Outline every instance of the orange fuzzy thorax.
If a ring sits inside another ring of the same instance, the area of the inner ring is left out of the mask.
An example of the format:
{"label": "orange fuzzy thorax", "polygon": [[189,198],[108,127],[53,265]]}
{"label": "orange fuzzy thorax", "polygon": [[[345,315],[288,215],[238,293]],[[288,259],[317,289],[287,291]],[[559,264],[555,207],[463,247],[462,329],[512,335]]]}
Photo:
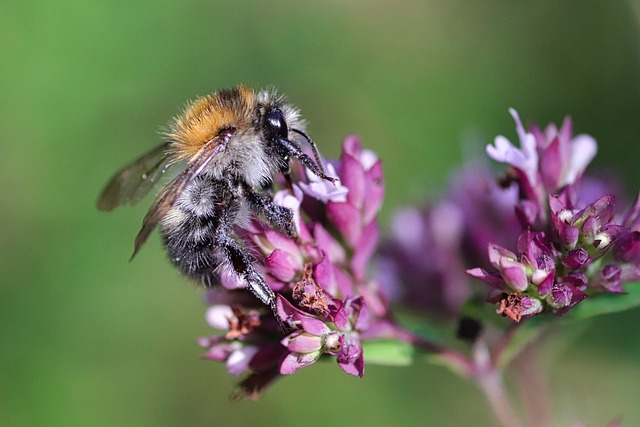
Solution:
{"label": "orange fuzzy thorax", "polygon": [[251,89],[244,86],[239,86],[233,89],[224,90],[198,98],[188,104],[183,113],[174,119],[166,136],[172,142],[171,149],[176,161],[192,158],[203,146],[223,130],[242,129],[252,125],[251,121],[254,115],[256,93]]}

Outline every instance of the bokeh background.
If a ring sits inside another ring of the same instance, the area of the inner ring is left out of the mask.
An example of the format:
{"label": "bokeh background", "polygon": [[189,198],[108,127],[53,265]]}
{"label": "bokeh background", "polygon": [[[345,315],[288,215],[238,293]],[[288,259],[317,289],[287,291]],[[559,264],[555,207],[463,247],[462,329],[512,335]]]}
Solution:
{"label": "bokeh background", "polygon": [[[364,380],[346,376],[332,363],[318,364],[278,383],[258,402],[231,403],[228,398],[234,382],[221,364],[202,361],[195,337],[211,334],[205,323],[201,293],[172,270],[155,235],[133,263],[128,263],[132,241],[150,201],[106,215],[93,206],[100,188],[117,168],[161,141],[157,131],[192,97],[241,83],[276,87],[304,111],[310,132],[327,156],[337,156],[342,137],[355,132],[384,159],[388,188],[382,221],[384,225],[399,205],[426,200],[442,191],[447,178],[461,163],[479,155],[496,134],[516,135],[506,108],[516,107],[526,121],[561,122],[566,113],[573,116],[576,131],[590,133],[599,141],[600,153],[592,167],[615,169],[635,192],[640,186],[640,35],[637,4],[624,1],[343,1],[302,2],[298,1],[115,0],[111,1],[35,0],[0,4],[0,302],[0,425],[6,426],[347,425],[493,425],[493,419],[480,393],[468,382],[419,358],[411,368],[368,366]],[[553,378],[554,418],[563,426],[580,417],[593,427],[621,415],[627,425],[640,425],[640,310],[598,318],[585,326],[562,326],[551,338],[543,373]]]}

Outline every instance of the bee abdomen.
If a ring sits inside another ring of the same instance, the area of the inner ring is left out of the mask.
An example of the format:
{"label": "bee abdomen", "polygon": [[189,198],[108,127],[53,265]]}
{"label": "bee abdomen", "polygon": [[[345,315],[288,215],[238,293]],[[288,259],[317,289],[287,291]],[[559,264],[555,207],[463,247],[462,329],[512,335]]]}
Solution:
{"label": "bee abdomen", "polygon": [[179,268],[182,273],[206,286],[212,286],[216,281],[216,268],[220,262],[220,256],[213,241],[214,218],[207,219],[186,215],[183,222],[179,225],[174,224],[174,228],[168,227],[163,227],[164,242],[171,262]]}
{"label": "bee abdomen", "polygon": [[219,182],[201,176],[193,182],[180,197],[175,205],[161,222],[161,230],[167,252],[172,263],[178,267],[182,273],[206,286],[213,286],[216,282],[216,270],[222,259],[219,249],[214,240],[216,232],[220,222],[219,207],[224,204],[229,195],[228,191],[220,188]]}

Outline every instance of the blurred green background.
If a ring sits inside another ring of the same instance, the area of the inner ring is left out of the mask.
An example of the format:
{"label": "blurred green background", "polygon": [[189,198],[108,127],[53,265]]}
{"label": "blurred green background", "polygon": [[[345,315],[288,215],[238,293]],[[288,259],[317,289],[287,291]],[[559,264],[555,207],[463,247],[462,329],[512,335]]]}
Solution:
{"label": "blurred green background", "polygon": [[[238,1],[169,0],[59,1],[35,0],[0,4],[0,180],[2,184],[0,256],[0,425],[13,426],[340,425],[492,425],[493,419],[482,396],[472,385],[443,369],[420,360],[411,368],[368,366],[364,380],[346,376],[333,364],[318,364],[276,384],[260,402],[229,402],[233,381],[221,364],[202,361],[194,338],[208,334],[200,292],[181,278],[167,262],[155,235],[134,262],[128,263],[132,242],[149,201],[105,215],[93,207],[100,188],[117,168],[161,141],[158,131],[190,98],[243,82],[258,87],[273,85],[288,96],[309,121],[309,131],[326,155],[337,156],[342,137],[355,132],[383,158],[388,183],[383,223],[399,205],[438,195],[451,172],[462,162],[479,155],[496,134],[516,135],[506,108],[516,107],[525,121],[560,122],[567,113],[573,115],[576,131],[595,135],[601,150],[594,167],[616,169],[634,191],[640,188],[640,61],[639,5],[622,1],[439,1]],[[622,414],[626,426],[640,424],[640,327],[640,310],[595,319],[588,327],[562,326],[548,347],[548,366],[542,374],[552,376],[555,419],[563,426],[580,417],[593,427]]]}

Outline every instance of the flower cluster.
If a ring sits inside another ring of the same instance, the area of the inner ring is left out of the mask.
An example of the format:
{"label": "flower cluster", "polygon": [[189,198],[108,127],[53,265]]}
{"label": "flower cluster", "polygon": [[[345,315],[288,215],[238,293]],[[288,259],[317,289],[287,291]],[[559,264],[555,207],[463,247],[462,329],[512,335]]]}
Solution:
{"label": "flower cluster", "polygon": [[[486,372],[500,372],[500,356],[517,328],[485,328],[475,316],[478,305],[494,304],[499,314],[514,321],[543,313],[565,314],[587,298],[603,293],[624,293],[623,284],[640,280],[640,197],[627,211],[617,210],[614,184],[583,176],[598,147],[593,138],[585,135],[573,136],[571,119],[566,119],[560,128],[552,124],[541,130],[535,124],[526,129],[515,111],[510,110],[516,124],[519,147],[500,135],[486,150],[491,159],[509,165],[505,176],[498,180],[485,164],[472,163],[455,175],[441,201],[427,208],[404,208],[394,216],[391,238],[377,251],[379,236],[377,217],[384,194],[381,161],[354,137],[346,138],[339,161],[322,163],[328,175],[340,178],[336,184],[320,178],[299,166],[291,172],[292,182],[282,181],[273,201],[292,210],[297,237],[293,239],[255,220],[235,232],[258,260],[257,270],[276,294],[274,313],[246,291],[246,283],[231,269],[220,269],[221,286],[207,291],[207,322],[222,334],[198,340],[207,350],[205,358],[226,363],[229,373],[242,377],[236,397],[255,397],[277,378],[293,373],[322,359],[333,359],[345,373],[362,377],[365,365],[364,342],[381,338],[406,344],[439,356],[458,371],[484,382]],[[403,328],[393,319],[389,304],[411,308],[429,320],[457,322],[458,337],[473,343],[466,352]],[[488,294],[476,279],[490,285]]]}
{"label": "flower cluster", "polygon": [[527,131],[515,110],[509,110],[516,123],[519,148],[501,135],[486,150],[490,158],[509,166],[506,176],[498,181],[484,165],[471,164],[455,176],[443,199],[438,203],[425,209],[405,208],[396,215],[392,228],[392,238],[382,246],[377,264],[379,277],[384,280],[393,301],[450,319],[459,319],[464,303],[470,300],[479,288],[465,279],[463,272],[474,278],[478,278],[492,286],[486,300],[497,305],[498,312],[516,321],[544,312],[563,314],[590,295],[603,292],[623,293],[622,284],[640,279],[640,199],[624,216],[615,210],[615,189],[609,182],[584,177],[584,171],[597,152],[596,140],[586,135],[573,136],[571,119],[567,118],[559,129],[552,124],[542,129],[533,124]]}
{"label": "flower cluster", "polygon": [[470,277],[464,271],[475,264],[489,268],[490,264],[484,262],[487,245],[491,242],[508,245],[520,231],[520,226],[513,212],[513,207],[517,200],[517,192],[515,188],[504,189],[499,187],[492,173],[481,164],[472,164],[454,176],[444,197],[439,203],[424,208],[408,207],[402,209],[395,214],[391,226],[391,237],[381,247],[376,262],[377,274],[392,302],[440,321],[458,321],[464,303],[473,297],[475,288]]}
{"label": "flower cluster", "polygon": [[520,144],[518,149],[503,136],[497,137],[494,144],[487,147],[487,153],[491,158],[509,165],[508,180],[518,188],[519,198],[513,209],[523,229],[515,242],[515,252],[493,242],[488,245],[489,260],[493,269],[474,268],[467,271],[470,275],[481,279],[492,286],[487,300],[498,304],[498,312],[516,321],[546,311],[563,314],[590,295],[601,291],[623,293],[621,283],[639,279],[638,269],[640,258],[636,256],[638,235],[637,224],[638,206],[633,207],[625,219],[615,215],[615,195],[594,193],[594,189],[601,191],[607,185],[597,185],[592,181],[583,186],[583,173],[597,151],[596,143],[590,136],[580,135],[573,137],[571,120],[567,118],[559,130],[552,124],[543,131],[534,125],[526,132],[516,111],[510,110],[515,121]]}
{"label": "flower cluster", "polygon": [[245,292],[236,290],[244,286],[231,271],[221,271],[221,288],[212,289],[208,294],[209,309],[207,319],[212,327],[227,331],[225,335],[201,339],[200,344],[208,349],[205,358],[226,362],[230,374],[246,375],[240,384],[240,396],[254,396],[279,376],[293,373],[323,357],[334,357],[340,367],[349,374],[362,376],[364,371],[363,335],[377,320],[386,317],[388,308],[376,281],[367,278],[367,267],[377,244],[379,233],[376,219],[384,194],[381,163],[373,153],[363,149],[357,137],[348,137],[343,144],[343,150],[339,161],[325,164],[328,175],[340,177],[337,185],[318,178],[309,171],[299,171],[300,180],[274,194],[274,203],[291,208],[299,237],[292,239],[256,221],[239,232],[246,245],[252,247],[260,263],[261,274],[276,293],[279,324],[273,314]]}

